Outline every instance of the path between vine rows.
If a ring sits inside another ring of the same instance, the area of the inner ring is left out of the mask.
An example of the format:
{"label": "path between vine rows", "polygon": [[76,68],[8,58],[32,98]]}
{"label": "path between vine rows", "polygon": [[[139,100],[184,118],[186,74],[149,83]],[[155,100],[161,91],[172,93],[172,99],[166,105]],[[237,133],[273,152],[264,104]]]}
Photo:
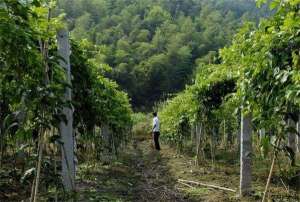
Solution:
{"label": "path between vine rows", "polygon": [[[205,168],[195,168],[193,158],[177,154],[175,150],[166,145],[162,145],[162,149],[159,153],[151,148],[151,139],[135,139],[125,152],[122,153],[117,161],[112,164],[107,165],[81,166],[79,173],[80,173],[78,185],[79,197],[79,201],[137,201],[141,202],[146,201],[180,201],[237,201],[236,194],[219,190],[209,189],[205,187],[199,187],[195,189],[190,189],[184,185],[178,184],[177,179],[184,179],[200,181],[206,183],[218,184],[222,186],[233,187],[238,181],[238,170],[233,170],[211,171]],[[233,172],[234,176],[228,176]]]}

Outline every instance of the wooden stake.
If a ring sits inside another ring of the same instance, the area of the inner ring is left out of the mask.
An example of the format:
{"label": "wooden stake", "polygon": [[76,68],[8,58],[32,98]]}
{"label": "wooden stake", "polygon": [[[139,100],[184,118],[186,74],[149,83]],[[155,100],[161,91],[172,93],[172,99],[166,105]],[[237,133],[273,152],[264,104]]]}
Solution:
{"label": "wooden stake", "polygon": [[177,182],[181,184],[182,184],[190,188],[196,188],[186,183],[179,181]]}
{"label": "wooden stake", "polygon": [[42,161],[43,149],[44,145],[43,138],[44,132],[42,129],[42,131],[39,138],[38,155],[38,160],[36,170],[36,175],[32,188],[31,198],[30,200],[31,202],[35,202],[37,201],[37,197],[39,185],[41,169]]}
{"label": "wooden stake", "polygon": [[268,192],[268,188],[271,180],[274,168],[275,160],[275,152],[273,157],[271,166],[268,178],[265,189],[263,197],[262,202],[265,202],[267,193]]}

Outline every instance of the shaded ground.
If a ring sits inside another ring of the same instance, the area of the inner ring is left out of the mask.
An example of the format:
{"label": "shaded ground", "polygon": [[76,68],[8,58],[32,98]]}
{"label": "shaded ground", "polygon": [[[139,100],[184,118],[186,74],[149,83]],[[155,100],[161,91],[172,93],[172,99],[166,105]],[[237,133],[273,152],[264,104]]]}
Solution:
{"label": "shaded ground", "polygon": [[[79,179],[85,179],[78,182],[79,192],[77,201],[153,201],[157,202],[162,201],[251,201],[260,201],[263,191],[268,172],[268,166],[263,166],[258,164],[259,168],[254,167],[253,180],[253,186],[255,191],[251,198],[245,198],[241,200],[236,193],[203,187],[188,187],[177,182],[178,179],[194,180],[195,181],[227,187],[236,190],[239,184],[239,166],[235,160],[236,156],[223,151],[224,155],[219,157],[218,163],[213,167],[207,162],[199,167],[194,166],[194,159],[186,155],[178,155],[175,150],[166,145],[162,145],[162,152],[155,152],[150,145],[151,140],[135,140],[132,146],[126,151],[122,153],[120,158],[112,164],[108,165],[102,165],[98,164],[92,165],[82,165],[79,172],[80,174]],[[275,201],[300,201],[299,193],[292,190],[285,190],[284,185],[275,177],[272,182],[270,196]]]}

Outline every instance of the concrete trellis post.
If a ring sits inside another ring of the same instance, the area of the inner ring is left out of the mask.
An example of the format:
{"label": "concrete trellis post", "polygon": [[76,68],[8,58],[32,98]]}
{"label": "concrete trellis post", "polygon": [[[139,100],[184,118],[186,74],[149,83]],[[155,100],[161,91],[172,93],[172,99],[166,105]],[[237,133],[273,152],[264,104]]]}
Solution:
{"label": "concrete trellis post", "polygon": [[265,133],[265,128],[263,128],[259,130],[259,135],[260,141],[264,136],[265,138],[266,131]]}
{"label": "concrete trellis post", "polygon": [[[297,147],[296,140],[297,142],[296,138],[296,134],[292,132],[289,132],[288,135],[288,146],[295,152],[297,152]],[[296,125],[294,121],[290,119],[289,118],[288,123],[289,127],[296,128]]]}
{"label": "concrete trellis post", "polygon": [[248,195],[251,191],[251,187],[252,175],[251,171],[252,155],[252,129],[251,118],[251,114],[243,114],[242,112],[241,119],[241,128],[240,141],[241,145],[240,150],[240,195],[243,196]]}
{"label": "concrete trellis post", "polygon": [[[66,122],[61,120],[59,131],[61,136],[62,146],[61,144],[62,160],[62,177],[64,186],[67,191],[71,191],[75,189],[75,175],[74,152],[74,147],[73,124],[73,110],[69,107],[63,107],[63,113],[66,117]],[[70,53],[70,48],[69,35],[67,30],[62,29],[58,31],[57,35],[58,47],[58,54],[64,59],[60,61],[60,66],[64,68],[65,70],[67,81],[71,85],[71,74],[70,57],[71,51]],[[68,87],[66,87],[64,98],[65,102],[71,101],[71,89]]]}
{"label": "concrete trellis post", "polygon": [[296,139],[297,152],[300,152],[300,135],[299,137],[300,133],[300,114],[298,117],[298,121],[296,126],[297,132],[298,133]]}
{"label": "concrete trellis post", "polygon": [[[204,155],[202,154],[201,153],[202,150],[201,146],[201,138],[204,138],[202,137],[203,135],[203,125],[199,122],[197,122],[196,125],[196,152],[197,156],[196,163],[198,165],[200,165],[201,157],[201,155]],[[205,157],[203,156],[202,156],[203,159]]]}
{"label": "concrete trellis post", "polygon": [[237,114],[237,119],[238,127],[236,135],[236,140],[237,150],[240,154],[241,142],[241,117],[242,117],[241,113],[241,109],[239,107]]}

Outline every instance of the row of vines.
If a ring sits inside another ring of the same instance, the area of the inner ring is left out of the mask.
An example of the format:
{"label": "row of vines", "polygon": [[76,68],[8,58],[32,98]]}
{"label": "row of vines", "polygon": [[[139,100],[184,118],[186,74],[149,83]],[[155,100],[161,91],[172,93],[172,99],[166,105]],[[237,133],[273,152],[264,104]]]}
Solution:
{"label": "row of vines", "polygon": [[[127,142],[132,123],[131,118],[131,108],[127,95],[121,91],[115,82],[104,77],[105,72],[110,70],[105,64],[98,64],[89,59],[89,52],[93,47],[86,48],[86,44],[67,39],[66,43],[70,54],[65,57],[59,53],[60,49],[58,41],[60,30],[65,30],[64,15],[59,15],[54,1],[35,0],[31,1],[1,0],[0,5],[0,191],[1,201],[31,198],[31,201],[37,201],[38,193],[56,191],[71,190],[64,181],[64,176],[60,175],[64,160],[70,152],[75,159],[66,159],[67,175],[73,175],[71,166],[76,164],[80,160],[97,159],[102,158],[103,151],[109,152],[110,156],[117,155],[120,147]],[[62,142],[63,131],[61,127],[68,124],[72,127],[68,132],[75,145],[71,145],[71,149],[65,149],[64,145],[71,143]],[[69,63],[71,67],[70,74],[62,67],[62,63]],[[66,99],[66,92],[72,92],[70,99]],[[77,148],[74,155],[72,148]]]}
{"label": "row of vines", "polygon": [[[184,91],[160,105],[160,116],[162,120],[162,132],[164,140],[177,147],[180,152],[192,145],[196,154],[196,163],[201,164],[211,159],[214,164],[215,155],[217,150],[241,150],[241,185],[240,191],[242,195],[250,194],[251,190],[251,166],[242,169],[244,160],[259,156],[264,159],[274,156],[267,185],[265,191],[266,195],[275,164],[285,159],[290,178],[297,176],[296,157],[300,150],[299,121],[300,98],[299,100],[300,85],[300,0],[279,0],[269,1],[257,0],[258,7],[268,3],[273,14],[271,18],[261,20],[258,26],[254,23],[246,23],[235,36],[231,45],[219,50],[219,56],[213,64],[199,65],[194,84],[186,87]],[[247,139],[247,134],[251,135],[254,142],[251,147],[251,137]],[[250,177],[243,178],[243,174]],[[248,181],[246,187],[244,180]],[[283,155],[287,158],[279,158]]]}

